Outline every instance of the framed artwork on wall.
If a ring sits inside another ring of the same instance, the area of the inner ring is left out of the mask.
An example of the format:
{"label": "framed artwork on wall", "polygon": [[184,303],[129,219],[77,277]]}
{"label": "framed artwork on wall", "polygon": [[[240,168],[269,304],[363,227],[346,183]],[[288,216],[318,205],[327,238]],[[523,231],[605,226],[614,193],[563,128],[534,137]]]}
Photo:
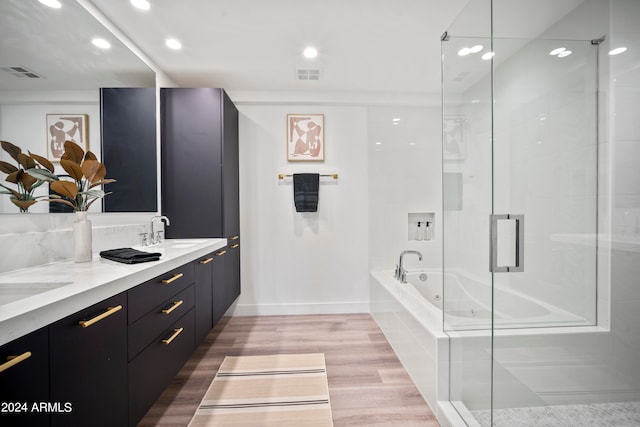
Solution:
{"label": "framed artwork on wall", "polygon": [[451,116],[443,118],[443,160],[461,160],[465,159],[466,146],[465,145],[465,118],[460,116]]}
{"label": "framed artwork on wall", "polygon": [[46,114],[47,151],[49,160],[54,161],[59,161],[64,152],[64,142],[68,140],[72,141],[79,145],[85,152],[89,150],[88,131],[88,114]]}
{"label": "framed artwork on wall", "polygon": [[287,114],[287,161],[324,161],[324,114]]}

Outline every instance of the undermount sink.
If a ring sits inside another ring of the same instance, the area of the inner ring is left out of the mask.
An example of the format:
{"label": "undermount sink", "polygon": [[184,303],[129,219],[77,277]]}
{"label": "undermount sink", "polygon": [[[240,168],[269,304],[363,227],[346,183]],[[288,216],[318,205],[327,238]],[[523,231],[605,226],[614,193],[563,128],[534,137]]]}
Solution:
{"label": "undermount sink", "polygon": [[71,282],[24,282],[16,283],[10,282],[12,283],[0,283],[0,305],[9,303],[45,292],[67,285],[71,284]]}
{"label": "undermount sink", "polygon": [[196,245],[194,244],[196,243],[169,243],[167,246],[174,248],[188,248]]}

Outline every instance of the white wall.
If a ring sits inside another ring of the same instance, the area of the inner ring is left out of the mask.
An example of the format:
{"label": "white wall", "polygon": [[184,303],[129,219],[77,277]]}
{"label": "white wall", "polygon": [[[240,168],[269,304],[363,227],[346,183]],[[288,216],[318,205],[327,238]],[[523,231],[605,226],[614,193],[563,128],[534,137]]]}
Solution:
{"label": "white wall", "polygon": [[[421,107],[388,106],[390,107],[369,107],[368,133],[369,177],[369,208],[370,222],[369,231],[370,267],[372,271],[393,269],[398,260],[401,251],[410,249],[420,251],[424,258],[420,261],[413,255],[405,257],[405,267],[410,268],[442,268],[442,207],[441,112],[439,106]],[[408,213],[435,213],[433,240],[415,241],[415,223],[408,223]]]}
{"label": "white wall", "polygon": [[[289,105],[238,105],[240,113],[240,192],[242,263],[242,293],[235,314],[270,314],[364,312],[368,311],[368,240],[367,113],[364,107]],[[325,161],[321,163],[286,162],[286,117],[287,113],[322,113],[325,117]],[[339,179],[321,178],[318,209],[317,213],[299,213],[295,212],[291,177],[279,182],[277,174],[296,172],[339,173]]]}

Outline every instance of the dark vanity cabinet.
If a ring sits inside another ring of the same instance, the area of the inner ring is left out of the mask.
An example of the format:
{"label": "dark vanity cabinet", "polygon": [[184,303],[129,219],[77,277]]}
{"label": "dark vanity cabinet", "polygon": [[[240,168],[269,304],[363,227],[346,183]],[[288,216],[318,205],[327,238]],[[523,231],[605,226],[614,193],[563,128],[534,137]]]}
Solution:
{"label": "dark vanity cabinet", "polygon": [[212,310],[213,320],[212,325],[214,326],[222,317],[236,298],[231,299],[228,297],[226,277],[226,269],[228,248],[225,247],[215,252],[216,262],[213,267],[213,277],[212,281],[213,287],[213,305]]}
{"label": "dark vanity cabinet", "polygon": [[195,305],[196,313],[196,344],[202,343],[202,341],[211,330],[213,326],[213,278],[214,266],[220,263],[213,252],[195,262],[195,279],[196,301]]}
{"label": "dark vanity cabinet", "polygon": [[127,424],[127,293],[121,293],[58,321],[49,326],[50,380],[50,402],[60,402],[62,411],[51,413],[51,426],[58,426],[123,426]]}
{"label": "dark vanity cabinet", "polygon": [[49,413],[39,405],[50,401],[49,394],[49,353],[48,328],[45,327],[4,345],[0,347],[0,426],[49,426]]}
{"label": "dark vanity cabinet", "polygon": [[107,170],[107,177],[117,181],[107,185],[104,190],[113,193],[103,199],[103,212],[157,212],[157,171],[156,88],[152,88],[100,88],[102,160]]}
{"label": "dark vanity cabinet", "polygon": [[[213,274],[221,277],[214,279],[214,288],[212,294],[214,324],[240,294],[240,249],[238,111],[223,89],[199,88],[163,88],[160,92],[161,124],[162,213],[170,218],[171,226],[166,228],[166,237],[171,238],[186,238],[223,237],[229,241],[224,256],[224,273],[220,270]],[[220,268],[217,262],[212,268]]]}
{"label": "dark vanity cabinet", "polygon": [[157,399],[191,355],[195,349],[195,290],[194,286],[195,276],[194,262],[191,262],[135,287],[128,291],[129,311],[129,362],[128,366],[129,426],[135,426]]}

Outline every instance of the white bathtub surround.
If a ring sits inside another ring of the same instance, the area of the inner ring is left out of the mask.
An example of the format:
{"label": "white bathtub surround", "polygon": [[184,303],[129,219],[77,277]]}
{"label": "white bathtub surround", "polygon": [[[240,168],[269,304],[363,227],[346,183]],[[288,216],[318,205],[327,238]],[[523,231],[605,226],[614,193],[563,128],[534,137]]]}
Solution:
{"label": "white bathtub surround", "polygon": [[[456,412],[446,409],[449,391],[449,340],[442,328],[442,313],[432,304],[422,297],[418,291],[410,283],[402,284],[393,277],[393,271],[371,272],[370,279],[370,311],[427,403],[443,426],[451,425],[455,426],[459,420],[448,418]],[[435,287],[441,286],[440,272],[436,270],[422,270],[416,274],[425,273],[431,277]]]}

